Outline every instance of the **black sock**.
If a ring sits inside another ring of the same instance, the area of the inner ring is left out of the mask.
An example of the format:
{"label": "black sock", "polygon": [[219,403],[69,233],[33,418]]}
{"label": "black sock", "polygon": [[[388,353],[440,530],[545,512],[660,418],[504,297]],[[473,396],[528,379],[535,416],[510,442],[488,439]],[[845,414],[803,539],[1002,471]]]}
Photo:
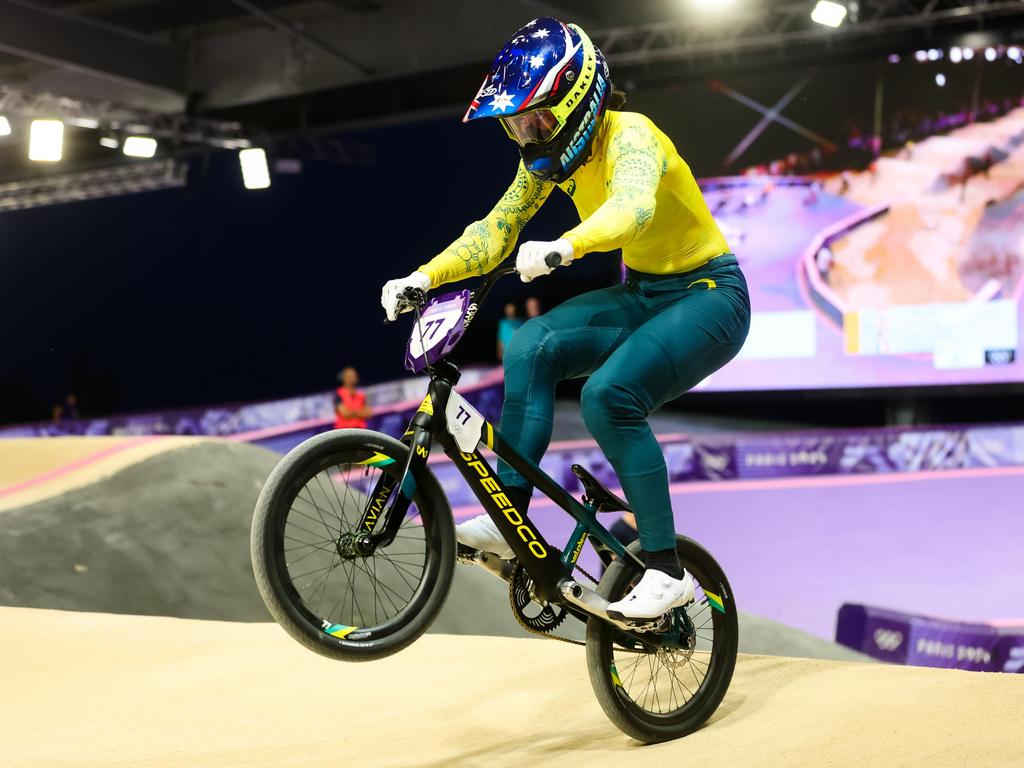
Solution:
{"label": "black sock", "polygon": [[679,562],[677,553],[675,549],[666,549],[664,550],[650,551],[645,553],[645,560],[647,568],[661,571],[673,579],[681,579],[683,575],[682,569]]}

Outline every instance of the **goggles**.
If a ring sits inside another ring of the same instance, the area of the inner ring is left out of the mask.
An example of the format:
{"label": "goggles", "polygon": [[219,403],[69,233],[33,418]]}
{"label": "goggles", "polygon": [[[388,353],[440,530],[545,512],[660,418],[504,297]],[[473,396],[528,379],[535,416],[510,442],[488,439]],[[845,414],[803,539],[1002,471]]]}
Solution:
{"label": "goggles", "polygon": [[509,136],[521,146],[532,143],[541,144],[548,142],[561,129],[562,124],[550,109],[542,108],[528,111],[521,114],[499,118]]}

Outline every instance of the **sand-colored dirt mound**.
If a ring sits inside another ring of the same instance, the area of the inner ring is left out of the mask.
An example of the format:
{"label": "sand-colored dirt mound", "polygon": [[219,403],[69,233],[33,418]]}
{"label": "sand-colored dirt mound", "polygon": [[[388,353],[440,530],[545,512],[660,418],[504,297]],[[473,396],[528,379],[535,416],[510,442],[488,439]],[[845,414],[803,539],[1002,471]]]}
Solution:
{"label": "sand-colored dirt mound", "polygon": [[[269,617],[255,587],[249,556],[249,536],[252,513],[261,486],[280,456],[257,447],[221,441],[192,442],[130,465],[97,482],[0,514],[0,605],[241,621],[266,621]],[[477,568],[459,567],[448,600],[430,631],[457,634],[526,636],[511,614],[505,584]],[[822,658],[865,658],[853,651],[768,620],[741,614],[741,651]],[[57,449],[54,465],[66,460],[69,445],[48,439],[34,442]],[[584,626],[570,621],[559,630],[581,640]]]}
{"label": "sand-colored dirt mound", "polygon": [[6,766],[275,766],[371,765],[375,766],[621,765],[801,766],[1012,766],[1024,764],[1023,676],[742,655],[729,693],[708,727],[680,741],[640,748],[607,722],[591,692],[582,648],[539,640],[428,635],[400,654],[375,663],[349,664],[322,659],[294,643],[276,625],[226,623],[7,608],[0,610],[0,683],[5,693],[0,705],[0,764]]}
{"label": "sand-colored dirt mound", "polygon": [[[281,456],[261,448],[223,441],[190,441],[164,447],[177,448],[126,466],[95,482],[0,514],[0,605],[245,621],[266,621],[269,617],[256,588],[249,555],[249,537],[252,514],[261,485]],[[434,632],[524,635],[510,614],[504,585],[479,569],[460,568],[448,604],[434,625]],[[66,466],[76,450],[88,457],[97,449],[79,442],[55,440],[18,441],[30,445],[36,466],[47,463],[47,448],[51,449],[50,466]]]}
{"label": "sand-colored dirt mound", "polygon": [[201,442],[202,438],[171,436],[145,436],[141,437],[69,437],[0,439],[0,511],[18,507],[60,494],[109,476],[126,467],[161,453]]}
{"label": "sand-colored dirt mound", "polygon": [[36,503],[0,514],[0,604],[183,617],[250,620],[268,617],[251,576],[248,541],[252,512],[260,487],[279,457],[257,447],[224,442],[202,442],[135,463],[110,477]]}

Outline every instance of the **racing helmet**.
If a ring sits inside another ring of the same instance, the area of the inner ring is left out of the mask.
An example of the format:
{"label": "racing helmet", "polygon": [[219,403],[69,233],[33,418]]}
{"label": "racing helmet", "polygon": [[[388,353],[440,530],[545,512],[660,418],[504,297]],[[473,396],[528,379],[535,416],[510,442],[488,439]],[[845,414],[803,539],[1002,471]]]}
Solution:
{"label": "racing helmet", "polygon": [[498,118],[510,138],[518,144],[525,167],[539,179],[563,182],[589,158],[591,146],[611,92],[609,69],[603,55],[580,27],[549,17],[539,17],[518,30],[499,53],[463,118],[463,122],[484,118]]}

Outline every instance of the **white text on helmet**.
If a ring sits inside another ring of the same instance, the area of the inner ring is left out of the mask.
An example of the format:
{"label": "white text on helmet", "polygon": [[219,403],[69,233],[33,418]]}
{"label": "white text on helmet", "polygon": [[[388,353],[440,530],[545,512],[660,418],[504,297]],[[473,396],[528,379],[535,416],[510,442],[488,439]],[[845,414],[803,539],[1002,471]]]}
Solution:
{"label": "white text on helmet", "polygon": [[594,130],[596,123],[596,119],[607,84],[603,76],[598,72],[594,93],[588,106],[587,111],[580,126],[574,135],[568,147],[559,158],[563,169],[567,169],[575,158],[587,144]]}

